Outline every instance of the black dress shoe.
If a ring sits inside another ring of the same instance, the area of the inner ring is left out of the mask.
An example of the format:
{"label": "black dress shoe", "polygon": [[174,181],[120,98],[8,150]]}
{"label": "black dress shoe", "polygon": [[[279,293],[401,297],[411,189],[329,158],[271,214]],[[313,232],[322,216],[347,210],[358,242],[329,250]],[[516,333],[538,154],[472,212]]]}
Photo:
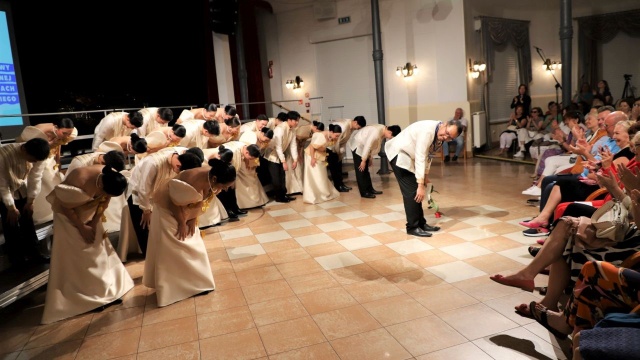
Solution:
{"label": "black dress shoe", "polygon": [[365,198],[369,198],[372,199],[377,197],[373,194],[369,193],[363,193],[365,194],[361,194],[361,197]]}
{"label": "black dress shoe", "polygon": [[369,192],[376,195],[383,194],[383,191],[379,191],[374,189],[371,191]]}
{"label": "black dress shoe", "polygon": [[348,190],[352,190],[352,187],[347,186],[343,184],[342,186]]}
{"label": "black dress shoe", "polygon": [[244,215],[248,214],[248,211],[246,210],[236,209],[235,212],[239,215]]}
{"label": "black dress shoe", "polygon": [[290,196],[286,196],[284,197],[290,201],[292,201],[296,200],[296,197]]}
{"label": "black dress shoe", "polygon": [[291,200],[287,199],[289,198],[284,197],[282,198],[276,198],[275,200],[276,202],[287,203],[291,201]]}
{"label": "black dress shoe", "polygon": [[423,226],[422,224],[420,228],[425,231],[433,232],[438,231],[441,229],[439,226],[431,226],[427,224],[424,224]]}
{"label": "black dress shoe", "polygon": [[344,186],[340,186],[340,187],[336,189],[340,192],[349,192],[350,189]]}
{"label": "black dress shoe", "polygon": [[409,229],[407,230],[407,234],[419,237],[431,237],[432,235],[432,234],[420,228],[412,228],[414,229]]}
{"label": "black dress shoe", "polygon": [[228,221],[229,222],[235,222],[239,221],[239,219],[237,215],[233,216],[229,216]]}

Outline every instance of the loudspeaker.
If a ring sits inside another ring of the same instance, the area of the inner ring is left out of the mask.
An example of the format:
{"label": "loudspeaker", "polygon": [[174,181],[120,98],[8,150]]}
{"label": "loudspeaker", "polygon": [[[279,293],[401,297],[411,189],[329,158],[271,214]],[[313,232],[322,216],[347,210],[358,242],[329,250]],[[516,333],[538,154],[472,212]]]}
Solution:
{"label": "loudspeaker", "polygon": [[237,22],[238,22],[238,4],[237,0],[209,0],[209,6],[211,23],[210,23],[212,32],[229,35],[235,34]]}
{"label": "loudspeaker", "polygon": [[316,20],[321,20],[332,19],[337,17],[337,5],[335,0],[326,0],[322,1],[314,1],[314,14]]}

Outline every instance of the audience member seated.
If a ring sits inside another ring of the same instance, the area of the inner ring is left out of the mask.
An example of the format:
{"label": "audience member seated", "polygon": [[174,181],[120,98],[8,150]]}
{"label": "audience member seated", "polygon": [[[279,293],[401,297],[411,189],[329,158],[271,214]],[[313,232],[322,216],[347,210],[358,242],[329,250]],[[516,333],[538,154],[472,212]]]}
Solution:
{"label": "audience member seated", "polygon": [[542,141],[546,132],[544,126],[544,118],[541,118],[542,110],[540,107],[534,107],[527,119],[527,126],[524,128],[518,129],[517,133],[519,148],[518,152],[514,154],[514,158],[524,158],[528,150],[535,140],[539,140]]}
{"label": "audience member seated", "polygon": [[573,103],[578,104],[582,104],[583,109],[589,109],[592,107],[592,103],[594,98],[593,90],[591,88],[590,84],[586,82],[582,83],[582,84],[580,89],[572,99]]}
{"label": "audience member seated", "polygon": [[454,116],[448,121],[455,120],[459,120],[463,128],[463,132],[456,138],[449,142],[444,142],[442,149],[444,157],[444,162],[449,162],[451,159],[449,155],[449,144],[456,144],[456,150],[452,160],[456,162],[462,151],[467,151],[464,148],[464,142],[468,125],[468,120],[463,117],[463,111],[460,107],[455,110]]}
{"label": "audience member seated", "polygon": [[526,128],[527,124],[527,117],[523,113],[523,109],[524,109],[522,105],[516,105],[514,113],[510,114],[510,118],[507,125],[507,129],[500,134],[500,150],[499,155],[505,154],[508,150],[512,143],[517,137],[517,131],[522,128]]}

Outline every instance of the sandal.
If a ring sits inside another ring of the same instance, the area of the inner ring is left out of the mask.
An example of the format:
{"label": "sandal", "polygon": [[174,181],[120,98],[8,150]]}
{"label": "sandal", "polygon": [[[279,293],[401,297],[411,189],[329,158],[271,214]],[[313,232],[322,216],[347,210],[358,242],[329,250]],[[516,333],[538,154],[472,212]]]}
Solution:
{"label": "sandal", "polygon": [[548,226],[548,222],[544,223],[545,222],[529,221],[522,221],[518,223],[521,225],[530,228],[547,228]]}
{"label": "sandal", "polygon": [[547,309],[541,305],[542,309],[537,308],[538,304],[534,301],[529,304],[529,308],[532,316],[538,323],[544,327],[556,337],[561,340],[567,339],[567,335],[557,330],[548,324],[547,315]]}
{"label": "sandal", "polygon": [[533,319],[533,317],[529,308],[529,305],[523,303],[518,306],[515,307],[515,313],[523,317]]}

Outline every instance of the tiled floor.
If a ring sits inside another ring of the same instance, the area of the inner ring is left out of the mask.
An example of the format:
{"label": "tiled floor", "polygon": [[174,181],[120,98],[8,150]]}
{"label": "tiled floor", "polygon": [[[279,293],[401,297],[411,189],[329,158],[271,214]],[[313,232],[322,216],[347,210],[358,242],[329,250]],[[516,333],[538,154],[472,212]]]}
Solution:
{"label": "tiled floor", "polygon": [[[141,285],[143,262],[134,258],[126,265],[137,285],[118,306],[40,327],[44,290],[39,291],[0,312],[0,359],[331,359],[567,359],[567,343],[559,343],[543,327],[514,313],[513,307],[541,296],[491,282],[489,274],[517,270],[532,260],[525,249],[537,239],[523,237],[518,221],[535,214],[537,209],[527,206],[521,192],[529,182],[533,166],[475,158],[444,166],[436,159],[431,174],[443,216],[436,220],[432,210],[426,210],[429,223],[443,227],[430,238],[409,237],[404,230],[405,221],[399,188],[393,175],[373,175],[375,189],[385,191],[375,199],[361,199],[356,189],[334,201],[318,205],[303,204],[301,198],[288,204],[271,203],[263,209],[253,210],[239,222],[212,228],[205,240],[217,288],[208,295],[190,298],[165,308],[157,308],[154,292]],[[355,188],[353,171],[346,183]]]}

